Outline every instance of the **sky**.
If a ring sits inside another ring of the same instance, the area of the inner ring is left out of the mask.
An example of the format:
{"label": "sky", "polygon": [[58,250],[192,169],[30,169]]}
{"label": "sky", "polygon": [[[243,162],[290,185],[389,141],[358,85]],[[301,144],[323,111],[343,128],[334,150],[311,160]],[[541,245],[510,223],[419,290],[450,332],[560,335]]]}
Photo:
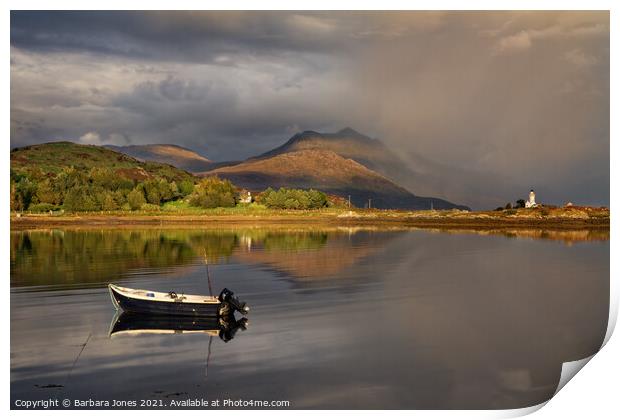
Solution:
{"label": "sky", "polygon": [[526,196],[530,188],[535,188],[540,202],[609,205],[609,14],[605,12],[117,12],[12,12],[11,20],[11,148],[50,141],[67,140],[88,144],[135,144],[170,143],[188,147],[215,161],[246,159],[278,146],[303,129],[331,133],[347,126],[381,140],[414,169],[424,163],[428,171],[437,171],[438,183],[413,193],[435,194],[477,208],[494,207]]}

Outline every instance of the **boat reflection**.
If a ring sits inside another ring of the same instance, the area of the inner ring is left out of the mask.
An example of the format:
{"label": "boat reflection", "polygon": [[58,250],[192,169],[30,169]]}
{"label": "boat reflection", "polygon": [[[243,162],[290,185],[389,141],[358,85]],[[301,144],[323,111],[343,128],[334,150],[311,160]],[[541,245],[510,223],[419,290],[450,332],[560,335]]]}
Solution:
{"label": "boat reflection", "polygon": [[222,341],[227,342],[233,339],[239,330],[246,330],[249,322],[246,318],[236,319],[233,315],[219,318],[180,317],[160,315],[155,315],[141,314],[117,311],[114,316],[110,325],[109,334],[111,338],[122,336],[133,336],[147,334],[177,334],[200,333],[206,334],[212,337],[219,336]]}

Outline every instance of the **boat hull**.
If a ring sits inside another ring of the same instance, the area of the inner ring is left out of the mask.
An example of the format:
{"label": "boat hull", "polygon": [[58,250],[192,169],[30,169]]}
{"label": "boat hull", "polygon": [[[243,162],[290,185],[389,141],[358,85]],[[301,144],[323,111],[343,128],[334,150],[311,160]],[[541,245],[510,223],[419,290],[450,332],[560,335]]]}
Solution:
{"label": "boat hull", "polygon": [[180,332],[214,332],[216,335],[222,327],[224,318],[207,317],[207,318],[200,317],[174,316],[158,314],[149,314],[126,312],[122,312],[116,316],[113,322],[113,326],[110,331],[110,335],[117,333],[124,332],[143,331],[148,332],[153,331],[157,332],[161,331]]}
{"label": "boat hull", "polygon": [[110,327],[109,332],[110,337],[125,335],[160,334],[172,334],[203,333],[212,336],[219,336],[222,340],[227,341],[231,340],[239,329],[244,330],[247,328],[248,322],[246,318],[238,320],[232,314],[228,316],[218,318],[210,317],[206,318],[202,317],[175,316],[155,314],[147,314],[124,312],[117,311],[115,314]]}
{"label": "boat hull", "polygon": [[181,302],[174,301],[166,302],[140,299],[127,296],[110,287],[110,295],[115,306],[129,313],[152,314],[179,316],[215,318],[228,315],[230,311],[230,306],[226,303],[203,303]]}

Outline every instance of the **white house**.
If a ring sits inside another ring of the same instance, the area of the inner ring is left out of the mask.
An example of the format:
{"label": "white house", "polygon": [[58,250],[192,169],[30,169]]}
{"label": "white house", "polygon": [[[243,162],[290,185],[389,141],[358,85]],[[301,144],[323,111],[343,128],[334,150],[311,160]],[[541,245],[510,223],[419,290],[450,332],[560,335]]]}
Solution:
{"label": "white house", "polygon": [[242,190],[239,194],[239,202],[243,204],[248,204],[252,202],[252,195],[250,191],[246,190]]}

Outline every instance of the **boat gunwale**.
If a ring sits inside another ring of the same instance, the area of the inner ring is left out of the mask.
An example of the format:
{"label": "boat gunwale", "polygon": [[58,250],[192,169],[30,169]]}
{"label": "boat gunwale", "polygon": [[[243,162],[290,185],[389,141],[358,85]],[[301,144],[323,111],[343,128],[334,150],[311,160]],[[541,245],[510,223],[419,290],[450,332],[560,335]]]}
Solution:
{"label": "boat gunwale", "polygon": [[[145,301],[167,303],[210,305],[218,305],[221,303],[218,297],[206,295],[196,295],[178,294],[177,298],[170,297],[169,293],[159,292],[141,289],[134,289],[115,285],[111,283],[108,286],[110,290],[130,299],[135,299]],[[153,296],[149,296],[148,294],[153,294]]]}

